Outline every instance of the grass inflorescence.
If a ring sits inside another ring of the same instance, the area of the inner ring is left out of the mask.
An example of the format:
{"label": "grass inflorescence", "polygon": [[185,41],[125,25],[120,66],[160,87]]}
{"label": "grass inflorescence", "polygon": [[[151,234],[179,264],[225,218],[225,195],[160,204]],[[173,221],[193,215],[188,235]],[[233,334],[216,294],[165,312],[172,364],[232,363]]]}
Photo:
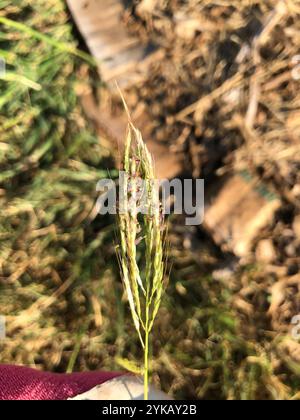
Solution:
{"label": "grass inflorescence", "polygon": [[[156,184],[153,159],[143,141],[141,133],[130,120],[128,128],[125,145],[124,165],[125,181],[122,186],[122,195],[125,199],[125,203],[119,203],[119,222],[120,240],[119,255],[122,277],[130,307],[132,318],[144,352],[144,398],[148,400],[149,364],[149,339],[153,325],[159,309],[164,289],[165,259],[165,254],[164,250],[166,227],[159,198],[159,192]],[[145,197],[145,210],[143,215],[139,214],[139,201],[140,197]],[[138,262],[138,248],[142,248],[144,253],[144,262],[141,267]]]}

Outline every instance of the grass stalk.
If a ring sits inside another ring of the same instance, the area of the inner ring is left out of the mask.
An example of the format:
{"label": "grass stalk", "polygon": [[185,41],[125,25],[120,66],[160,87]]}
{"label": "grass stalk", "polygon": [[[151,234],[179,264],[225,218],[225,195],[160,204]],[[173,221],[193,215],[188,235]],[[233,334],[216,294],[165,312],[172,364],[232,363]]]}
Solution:
{"label": "grass stalk", "polygon": [[149,398],[149,333],[147,330],[145,333],[145,340],[144,359],[144,400],[148,400]]}
{"label": "grass stalk", "polygon": [[[155,319],[159,309],[164,290],[165,259],[164,259],[165,223],[161,209],[154,171],[154,162],[142,138],[141,134],[129,120],[128,130],[126,138],[124,158],[124,170],[126,174],[122,194],[125,199],[125,205],[119,206],[118,221],[120,235],[119,258],[123,283],[125,288],[134,325],[140,340],[144,355],[143,367],[144,385],[144,399],[148,401],[149,395],[150,357],[150,339]],[[142,198],[144,205],[143,212],[139,212],[139,208]],[[140,190],[142,184],[143,191]],[[146,257],[141,258],[142,254]]]}

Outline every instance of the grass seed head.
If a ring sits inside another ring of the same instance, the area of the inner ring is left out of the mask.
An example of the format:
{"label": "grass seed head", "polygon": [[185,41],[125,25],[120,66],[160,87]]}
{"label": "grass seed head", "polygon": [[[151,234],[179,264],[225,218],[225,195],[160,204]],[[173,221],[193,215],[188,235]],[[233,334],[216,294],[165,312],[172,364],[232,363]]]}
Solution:
{"label": "grass seed head", "polygon": [[[126,179],[122,186],[123,190],[121,192],[126,201],[123,212],[119,212],[118,219],[120,235],[120,261],[123,283],[127,294],[133,322],[144,350],[145,360],[144,365],[145,387],[145,399],[147,399],[148,391],[148,370],[149,348],[149,337],[162,300],[164,285],[165,262],[164,257],[165,222],[161,212],[158,184],[155,178],[154,163],[140,132],[130,120],[128,127],[125,144],[124,163],[124,170],[126,174]],[[139,180],[143,181],[144,194],[146,207],[146,211],[139,215],[137,197],[141,189]],[[143,251],[145,258],[139,258],[139,249]]]}

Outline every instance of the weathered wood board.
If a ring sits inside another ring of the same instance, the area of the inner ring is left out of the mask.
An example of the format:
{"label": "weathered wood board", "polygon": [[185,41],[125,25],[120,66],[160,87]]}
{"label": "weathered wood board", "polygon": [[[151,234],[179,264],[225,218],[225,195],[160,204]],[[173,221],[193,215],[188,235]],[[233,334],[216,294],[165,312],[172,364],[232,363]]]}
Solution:
{"label": "weathered wood board", "polygon": [[210,232],[216,243],[220,245],[224,251],[229,251],[233,252],[240,257],[244,257],[250,254],[252,245],[254,240],[262,229],[272,222],[276,210],[280,207],[281,203],[280,199],[257,180],[246,177],[240,174],[236,174],[223,179],[211,189],[207,191],[206,211],[205,218],[204,227]]}
{"label": "weathered wood board", "polygon": [[129,35],[121,19],[124,8],[122,0],[67,0],[67,3],[76,23],[92,54],[99,63],[102,78],[106,83],[117,81],[120,86],[127,86],[139,79],[147,63],[152,46],[142,46],[139,39]]}

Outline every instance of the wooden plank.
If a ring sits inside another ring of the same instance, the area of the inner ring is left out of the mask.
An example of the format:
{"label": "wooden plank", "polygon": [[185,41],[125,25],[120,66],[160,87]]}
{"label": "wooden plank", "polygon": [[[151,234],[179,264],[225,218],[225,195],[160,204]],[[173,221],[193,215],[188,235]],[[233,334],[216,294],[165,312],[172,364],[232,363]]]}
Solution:
{"label": "wooden plank", "polygon": [[[153,60],[162,60],[162,53],[159,49],[148,55],[148,46],[141,46],[139,40],[129,35],[121,19],[121,15],[123,11],[123,2],[119,0],[66,0],[76,23],[92,53],[99,61],[100,76],[108,83],[110,90],[110,97],[114,94],[115,83],[109,83],[116,80],[121,87],[127,88],[140,78],[146,77],[148,65]],[[115,150],[117,156],[125,137],[127,122],[126,115],[115,117],[110,109],[109,103],[102,99],[100,109],[90,93],[82,97],[83,106],[87,115],[95,124],[101,137],[107,138],[110,142],[110,147]],[[156,142],[151,139],[151,133],[147,133],[146,127],[150,125],[145,111],[136,122],[138,127],[143,127],[143,134],[150,152],[155,156],[157,174],[158,178],[173,178],[182,171],[182,159],[177,155],[171,153],[167,144]]]}
{"label": "wooden plank", "polygon": [[[128,87],[137,80],[146,76],[148,65],[153,60],[159,60],[163,58],[160,49],[148,54],[148,46],[141,46],[139,40],[128,35],[125,27],[121,20],[121,14],[123,10],[123,4],[121,0],[66,0],[76,23],[92,53],[100,61],[99,65],[101,77],[108,83],[116,80],[121,87]],[[101,137],[105,137],[110,140],[110,145],[117,153],[121,148],[126,133],[127,119],[125,114],[116,118],[110,110],[109,104],[102,100],[100,109],[91,95],[82,96],[83,105],[87,115],[95,124]],[[167,144],[156,142],[151,139],[151,133],[147,133],[145,127],[149,126],[149,121],[145,112],[136,123],[138,127],[143,127],[143,134],[150,152],[155,156],[157,176],[161,178],[172,178],[181,172],[183,164],[178,155],[171,153]],[[109,83],[112,94],[115,86]]]}
{"label": "wooden plank", "polygon": [[67,3],[76,23],[92,54],[98,60],[102,79],[108,83],[117,80],[120,86],[127,87],[141,78],[140,65],[145,70],[143,63],[147,58],[148,47],[141,45],[139,39],[129,35],[121,19],[124,8],[122,0],[67,0]]}
{"label": "wooden plank", "polygon": [[239,174],[234,174],[229,177],[222,179],[207,191],[206,202],[206,208],[204,226],[214,239],[217,244],[225,251],[233,252],[239,257],[245,257],[250,254],[254,239],[258,236],[259,232],[269,224],[272,223],[275,213],[281,205],[280,199],[257,180],[245,177]]}

